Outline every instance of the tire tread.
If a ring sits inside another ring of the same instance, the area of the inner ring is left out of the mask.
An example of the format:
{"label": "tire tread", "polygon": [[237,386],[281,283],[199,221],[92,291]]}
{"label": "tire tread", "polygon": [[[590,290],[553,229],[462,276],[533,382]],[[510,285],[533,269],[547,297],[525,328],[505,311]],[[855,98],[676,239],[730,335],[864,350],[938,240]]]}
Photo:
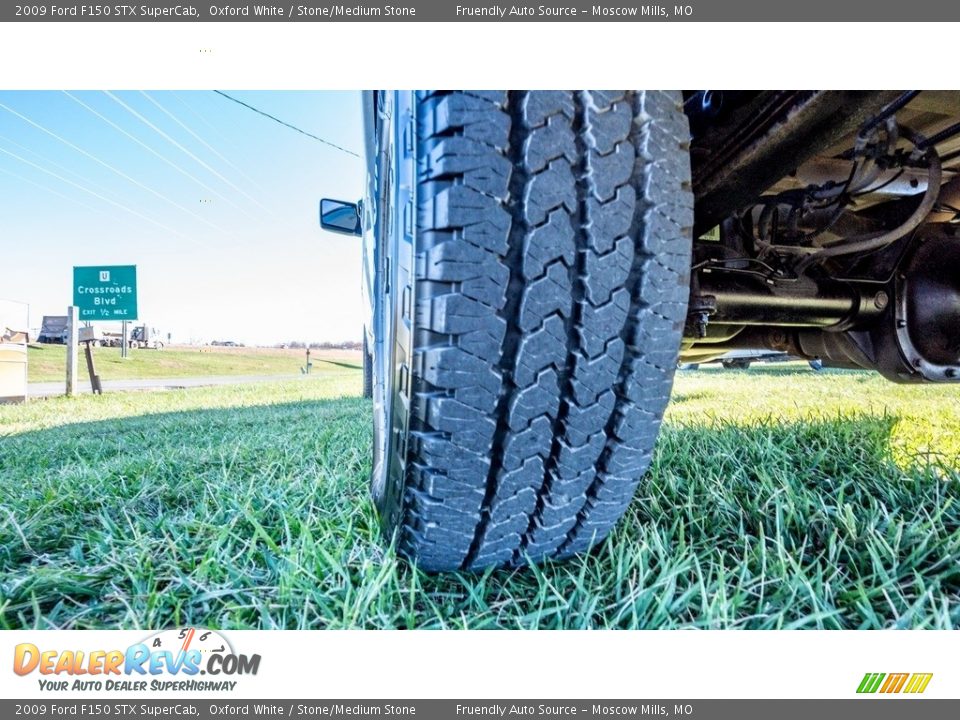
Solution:
{"label": "tire tread", "polygon": [[604,538],[626,509],[647,466],[671,387],[686,309],[692,218],[686,123],[675,92],[421,92],[417,133],[421,171],[418,184],[416,322],[410,432],[399,549],[427,570],[438,571],[521,564],[579,553]]}

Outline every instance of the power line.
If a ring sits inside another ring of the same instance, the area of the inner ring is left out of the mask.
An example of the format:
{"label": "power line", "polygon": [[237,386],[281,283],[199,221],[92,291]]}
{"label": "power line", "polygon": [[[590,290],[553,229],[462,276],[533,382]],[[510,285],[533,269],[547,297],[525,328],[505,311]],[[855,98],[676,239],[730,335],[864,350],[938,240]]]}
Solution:
{"label": "power line", "polygon": [[[171,91],[170,94],[187,112],[195,118],[218,138],[234,150],[238,149],[237,144],[231,139],[226,137],[220,128],[216,127],[204,117],[204,115],[193,107],[176,92]],[[253,186],[259,191],[263,193],[264,188],[253,178],[248,175],[239,167],[218,153],[228,165],[234,169]]]}
{"label": "power line", "polygon": [[[0,139],[21,150],[52,167],[75,178],[80,184],[43,168],[0,147],[0,152],[8,155],[16,159],[96,197],[114,205],[184,239],[189,239],[184,235],[150,219],[123,205],[115,202],[104,195],[110,192],[100,184],[81,174],[56,162],[24,145],[0,133]],[[43,184],[17,174],[0,166],[0,171],[11,176],[66,199],[81,205],[92,211],[99,213],[118,221],[120,216],[112,214],[83,202],[74,197],[63,194]],[[92,192],[91,188],[96,189],[99,193]],[[205,247],[209,247],[208,243],[201,243]]]}
{"label": "power line", "polygon": [[230,187],[264,210],[270,212],[267,208],[255,198],[236,185],[172,137],[127,104],[111,92],[106,90],[102,91],[118,104],[165,139]]}
{"label": "power line", "polygon": [[51,187],[14,172],[4,167],[0,167],[0,172],[15,178],[21,182],[28,183],[66,200],[74,202],[92,212],[99,213],[110,217],[110,215],[106,210],[102,210],[75,198],[64,194],[58,190],[55,190]]}
{"label": "power line", "polygon": [[93,196],[158,227],[174,235],[185,238],[183,234],[131,208],[76,183],[71,180],[40,166],[5,149],[0,146],[0,152],[13,158],[74,187]]}
{"label": "power line", "polygon": [[[56,169],[73,176],[81,185],[71,181],[67,178],[56,175],[39,165],[32,164],[24,158],[14,155],[0,147],[0,151],[14,158],[78,188],[108,202],[113,202],[101,195],[103,193],[110,193],[103,186],[82,175],[19,143],[0,133],[0,139],[25,152],[37,159]],[[23,182],[28,183],[60,197],[76,203],[92,211],[119,221],[120,216],[111,213],[83,202],[77,198],[61,193],[46,185],[16,173],[4,167],[0,167],[0,171]],[[120,204],[116,205],[132,213],[136,212]],[[91,193],[90,188],[97,190],[100,194]],[[158,225],[166,230],[170,230],[166,226]]]}
{"label": "power line", "polygon": [[135,185],[161,199],[222,233],[226,232],[218,226],[181,205],[169,197],[157,191],[125,173],[89,152],[60,136],[26,116],[0,102],[0,107],[12,114],[104,167]]}
{"label": "power line", "polygon": [[139,91],[143,96],[157,107],[162,112],[181,127],[212,153],[237,172],[245,179],[256,187],[261,190],[260,186],[256,183],[232,162],[208,143],[189,126],[161,104],[158,100],[152,97],[144,91]]}
{"label": "power line", "polygon": [[69,196],[41,183],[39,183],[29,178],[14,172],[4,167],[0,167],[0,172],[4,173],[16,179],[21,182],[31,184],[63,199],[76,203],[92,212],[103,214],[109,217],[116,218],[116,216],[98,208],[96,208],[76,198]]}
{"label": "power line", "polygon": [[261,115],[295,131],[340,151],[360,159],[360,155],[354,152],[302,129],[278,118],[247,103],[231,96],[224,92],[217,90],[213,90],[213,92],[256,113]]}
{"label": "power line", "polygon": [[103,193],[110,191],[102,185],[81,174],[18,142],[5,135],[0,134],[0,139],[21,150],[27,153],[31,156],[71,176],[76,180]]}
{"label": "power line", "polygon": [[150,146],[121,127],[69,92],[62,91],[65,95],[122,134],[135,142],[159,159],[179,172],[212,194],[218,197],[247,215],[253,218],[243,207],[226,197]]}

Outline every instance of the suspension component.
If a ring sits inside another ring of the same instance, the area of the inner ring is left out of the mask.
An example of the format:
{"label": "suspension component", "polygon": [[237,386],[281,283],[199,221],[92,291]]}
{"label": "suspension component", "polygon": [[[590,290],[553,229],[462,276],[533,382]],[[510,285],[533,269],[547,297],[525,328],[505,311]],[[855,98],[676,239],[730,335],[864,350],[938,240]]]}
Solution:
{"label": "suspension component", "polygon": [[[908,260],[896,277],[896,303],[892,316],[896,348],[909,374],[909,380],[945,381],[960,379],[960,238],[956,237],[955,228],[941,226],[932,232],[922,234]],[[889,353],[890,338],[885,336],[880,346]]]}
{"label": "suspension component", "polygon": [[896,382],[960,382],[960,227],[942,223],[924,226],[914,237],[889,282],[853,282],[800,280],[793,284],[713,272],[700,277],[699,292],[712,298],[714,306],[704,339],[688,338],[680,355],[684,361],[703,361],[720,356],[732,350],[765,348],[809,359],[820,359],[827,366],[875,370]]}
{"label": "suspension component", "polygon": [[882,290],[867,286],[859,286],[827,280],[816,281],[808,278],[786,281],[778,281],[750,275],[713,270],[699,273],[699,292],[691,301],[691,308],[704,308],[708,303],[713,307],[707,319],[708,324],[754,326],[809,327],[844,329],[871,322],[885,309],[888,295]]}

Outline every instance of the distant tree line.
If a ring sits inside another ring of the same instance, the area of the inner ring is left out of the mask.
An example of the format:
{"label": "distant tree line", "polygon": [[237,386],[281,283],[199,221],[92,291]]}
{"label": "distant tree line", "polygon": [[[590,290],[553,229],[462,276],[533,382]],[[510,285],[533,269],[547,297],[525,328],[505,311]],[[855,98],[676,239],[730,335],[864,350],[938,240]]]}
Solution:
{"label": "distant tree line", "polygon": [[328,341],[320,342],[315,341],[309,342],[296,340],[283,343],[278,343],[274,345],[275,348],[284,349],[305,349],[309,347],[311,349],[329,349],[352,350],[362,350],[362,342],[356,341],[348,341],[332,342]]}

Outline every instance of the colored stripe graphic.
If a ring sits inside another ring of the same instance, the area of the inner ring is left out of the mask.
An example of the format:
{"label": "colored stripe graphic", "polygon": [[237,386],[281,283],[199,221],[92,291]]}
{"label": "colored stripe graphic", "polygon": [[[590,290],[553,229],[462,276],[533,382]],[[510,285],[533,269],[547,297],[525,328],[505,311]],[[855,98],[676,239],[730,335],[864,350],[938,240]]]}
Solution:
{"label": "colored stripe graphic", "polygon": [[910,673],[890,673],[880,690],[881,693],[899,693],[903,687]]}
{"label": "colored stripe graphic", "polygon": [[911,676],[911,679],[904,691],[906,693],[923,693],[932,678],[933,674],[931,673],[916,673]]}
{"label": "colored stripe graphic", "polygon": [[866,673],[857,690],[857,693],[874,693],[876,692],[885,676],[885,673]]}
{"label": "colored stripe graphic", "polygon": [[871,673],[867,672],[863,677],[857,689],[857,694],[872,694],[878,692],[882,694],[896,694],[900,693],[913,694],[919,694],[924,692],[933,677],[933,673]]}

